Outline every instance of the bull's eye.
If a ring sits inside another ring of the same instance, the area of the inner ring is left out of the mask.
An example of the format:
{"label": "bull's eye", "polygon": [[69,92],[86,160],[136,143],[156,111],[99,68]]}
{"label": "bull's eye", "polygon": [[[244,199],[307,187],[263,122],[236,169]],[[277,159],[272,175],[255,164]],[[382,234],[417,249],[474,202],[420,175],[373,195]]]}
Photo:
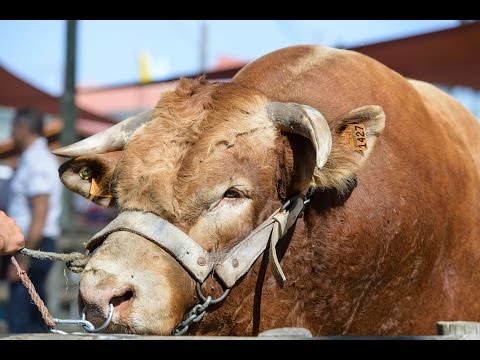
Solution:
{"label": "bull's eye", "polygon": [[231,188],[224,193],[223,197],[226,198],[241,198],[243,197],[241,193],[238,190]]}
{"label": "bull's eye", "polygon": [[209,204],[207,211],[216,211],[220,209],[224,209],[226,208],[231,210],[233,206],[238,206],[242,204],[247,204],[250,199],[247,193],[242,190],[239,190],[235,187],[229,187],[223,194],[221,198],[217,198],[217,200]]}
{"label": "bull's eye", "polygon": [[79,176],[84,180],[88,180],[92,177],[93,173],[92,169],[90,167],[86,166],[85,166],[81,168],[79,172]]}

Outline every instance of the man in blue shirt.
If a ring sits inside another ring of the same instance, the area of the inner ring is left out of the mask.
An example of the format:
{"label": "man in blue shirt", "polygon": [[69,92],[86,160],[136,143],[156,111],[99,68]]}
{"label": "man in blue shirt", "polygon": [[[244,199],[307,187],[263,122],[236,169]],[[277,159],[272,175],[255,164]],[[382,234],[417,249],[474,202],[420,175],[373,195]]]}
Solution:
{"label": "man in blue shirt", "polygon": [[[13,120],[12,134],[15,145],[21,153],[16,170],[11,181],[7,210],[7,214],[15,220],[25,237],[26,247],[32,249],[40,249],[44,251],[55,251],[55,241],[60,234],[59,218],[61,213],[62,197],[62,186],[58,176],[58,163],[54,155],[50,152],[46,138],[42,137],[43,123],[43,115],[31,109],[22,109],[17,111]],[[26,288],[22,285],[14,268],[11,265],[6,273],[10,283],[10,297],[6,312],[10,333],[42,332],[48,330],[38,310],[32,303]],[[46,302],[45,283],[52,262],[33,259],[21,256],[18,260],[21,266],[28,274],[41,298]]]}

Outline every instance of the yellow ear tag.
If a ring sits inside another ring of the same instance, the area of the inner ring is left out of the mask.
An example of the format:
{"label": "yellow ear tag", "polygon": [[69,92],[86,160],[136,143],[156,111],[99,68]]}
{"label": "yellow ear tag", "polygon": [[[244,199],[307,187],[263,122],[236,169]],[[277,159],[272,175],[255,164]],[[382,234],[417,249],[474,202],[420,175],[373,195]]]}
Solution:
{"label": "yellow ear tag", "polygon": [[94,178],[91,179],[90,196],[98,196],[103,197],[110,198],[113,196],[109,193],[107,194],[103,194],[100,188]]}
{"label": "yellow ear tag", "polygon": [[357,150],[366,150],[367,148],[367,138],[366,134],[365,125],[363,124],[349,124],[346,129],[347,137],[349,138],[352,149]]}

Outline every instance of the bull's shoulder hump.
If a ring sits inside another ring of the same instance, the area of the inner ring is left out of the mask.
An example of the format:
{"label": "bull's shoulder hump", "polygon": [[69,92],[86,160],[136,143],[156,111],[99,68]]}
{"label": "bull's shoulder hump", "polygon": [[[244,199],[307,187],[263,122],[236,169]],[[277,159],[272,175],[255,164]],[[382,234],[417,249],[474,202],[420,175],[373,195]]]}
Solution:
{"label": "bull's shoulder hump", "polygon": [[473,115],[454,97],[432,84],[422,81],[414,79],[407,79],[409,83],[413,86],[422,99],[425,105],[429,109],[436,108],[445,114],[449,114],[453,117],[473,117]]}
{"label": "bull's shoulder hump", "polygon": [[436,125],[442,127],[449,137],[456,139],[456,145],[461,147],[465,151],[469,150],[477,164],[480,165],[480,128],[480,124],[472,113],[461,104],[457,99],[433,85],[423,81],[408,79],[410,83],[416,90],[423,102],[431,118],[434,119]]}
{"label": "bull's shoulder hump", "polygon": [[345,51],[343,50],[317,45],[297,45],[280,49],[265,55],[251,62],[241,69],[235,76],[233,80],[239,82],[249,82],[254,78],[258,78],[260,74],[267,76],[272,76],[272,74],[291,73],[297,74],[307,71],[317,64],[318,64],[333,57],[342,56]]}

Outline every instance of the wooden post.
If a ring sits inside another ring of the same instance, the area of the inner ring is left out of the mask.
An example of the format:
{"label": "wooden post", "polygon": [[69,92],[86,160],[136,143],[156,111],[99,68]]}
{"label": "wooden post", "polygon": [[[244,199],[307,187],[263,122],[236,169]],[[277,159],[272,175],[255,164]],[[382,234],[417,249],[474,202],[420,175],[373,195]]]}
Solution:
{"label": "wooden post", "polygon": [[[76,38],[77,20],[67,20],[66,27],[66,52],[65,65],[64,92],[62,98],[62,102],[61,115],[64,123],[64,127],[61,136],[61,141],[63,145],[73,144],[77,139],[75,128],[76,111],[77,112],[75,101],[75,78],[76,56]],[[63,200],[63,208],[61,221],[63,229],[70,228],[72,224],[73,212],[73,193],[64,187]]]}
{"label": "wooden post", "polygon": [[207,48],[207,29],[208,31],[207,25],[204,21],[201,25],[201,29],[200,50],[200,72],[204,73],[206,70]]}

